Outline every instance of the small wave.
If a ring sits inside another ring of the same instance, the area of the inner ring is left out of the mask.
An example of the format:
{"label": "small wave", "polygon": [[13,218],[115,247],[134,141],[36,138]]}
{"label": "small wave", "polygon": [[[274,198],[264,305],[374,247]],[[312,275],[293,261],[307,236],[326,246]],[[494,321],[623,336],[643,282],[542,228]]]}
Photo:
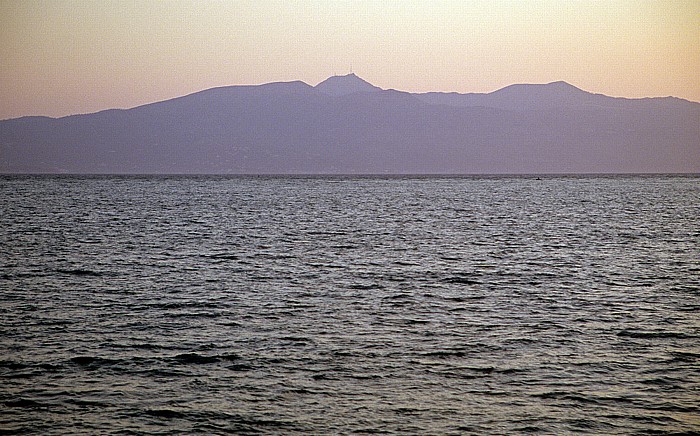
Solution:
{"label": "small wave", "polygon": [[686,406],[668,403],[664,403],[656,405],[647,405],[646,407],[647,409],[664,411],[680,413],[696,413],[700,412],[700,407],[694,406]]}
{"label": "small wave", "polygon": [[164,345],[152,343],[138,343],[136,344],[131,344],[126,347],[137,349],[152,350],[171,348]]}
{"label": "small wave", "polygon": [[525,373],[529,371],[528,369],[520,368],[508,368],[498,369],[494,368],[494,371],[501,374],[512,374]]}
{"label": "small wave", "polygon": [[115,364],[117,361],[115,360],[103,358],[95,356],[77,356],[70,359],[71,362],[81,366],[98,366]]}
{"label": "small wave", "polygon": [[[417,304],[412,300],[391,300],[387,302],[388,306],[400,308],[405,306],[409,306]],[[381,322],[377,323],[376,322],[373,324],[382,324]]]}
{"label": "small wave", "polygon": [[490,366],[488,367],[467,367],[463,369],[465,369],[476,372],[480,373],[489,374],[493,372],[494,372],[495,368]]}
{"label": "small wave", "polygon": [[466,374],[461,372],[457,372],[445,370],[430,370],[430,369],[426,372],[433,374],[441,376],[447,378],[454,378],[466,380],[471,380],[481,378],[483,377],[478,375],[472,374]]}
{"label": "small wave", "polygon": [[530,395],[537,398],[547,399],[564,400],[579,402],[582,403],[588,403],[599,404],[599,402],[594,398],[573,393],[567,392],[555,391],[547,392],[534,394]]}
{"label": "small wave", "polygon": [[203,257],[208,258],[220,260],[237,260],[241,257],[240,256],[230,253],[219,253],[215,254],[207,255],[202,255]]}
{"label": "small wave", "polygon": [[84,407],[108,407],[109,405],[105,403],[97,401],[91,400],[87,400],[75,398],[71,398],[66,400],[66,403]]}
{"label": "small wave", "polygon": [[413,325],[428,324],[432,321],[428,320],[422,319],[412,319],[408,318],[410,319],[404,319],[401,321],[405,324],[409,325]]}
{"label": "small wave", "polygon": [[[639,422],[647,424],[655,424],[659,425],[674,424],[680,422],[672,417],[668,416],[662,416],[658,415],[654,416],[639,415],[629,414],[607,414],[603,417],[610,419],[617,419],[630,420]],[[679,435],[683,433],[671,433],[674,435]]]}
{"label": "small wave", "polygon": [[150,308],[159,309],[171,309],[196,308],[203,309],[201,308],[211,309],[224,308],[224,305],[220,303],[197,301],[178,301],[176,302],[167,302],[163,303],[161,302],[148,304],[146,307]]}
{"label": "small wave", "polygon": [[405,261],[397,261],[393,262],[395,265],[404,266],[419,266],[419,264],[415,262]]}
{"label": "small wave", "polygon": [[214,363],[219,361],[218,357],[212,356],[201,355],[196,353],[183,353],[172,357],[173,360],[179,363],[190,364],[201,364]]}
{"label": "small wave", "polygon": [[402,415],[416,416],[418,415],[424,411],[423,409],[418,409],[410,407],[400,407],[393,409],[394,412]]}
{"label": "small wave", "polygon": [[315,263],[308,263],[308,266],[316,268],[321,268],[340,269],[346,269],[349,267],[346,265],[333,264],[325,263],[319,263],[313,262]]}
{"label": "small wave", "polygon": [[62,365],[57,364],[45,363],[41,363],[37,365],[37,366],[42,369],[51,372],[56,372],[62,369]]}
{"label": "small wave", "polygon": [[540,433],[544,432],[545,429],[541,427],[530,425],[526,425],[528,426],[518,427],[513,430],[520,433]]}
{"label": "small wave", "polygon": [[476,300],[482,300],[486,298],[486,296],[484,295],[470,295],[468,296],[455,296],[443,297],[445,300],[455,302],[466,302]]}
{"label": "small wave", "polygon": [[355,249],[359,248],[357,245],[343,244],[339,244],[341,245],[334,245],[330,247],[334,249],[347,250]]}
{"label": "small wave", "polygon": [[12,370],[18,370],[25,369],[29,367],[29,365],[23,363],[7,360],[0,360],[0,368],[4,368]]}
{"label": "small wave", "polygon": [[4,375],[5,378],[12,379],[26,379],[42,375],[40,371],[30,371],[28,372],[16,372],[9,374]]}
{"label": "small wave", "polygon": [[481,282],[472,278],[461,276],[451,276],[453,277],[448,277],[442,280],[444,281],[444,282],[452,284],[475,285],[480,284]]}
{"label": "small wave", "polygon": [[347,286],[350,289],[362,290],[379,289],[384,289],[384,286],[377,284],[373,283],[369,284],[354,283]]}
{"label": "small wave", "polygon": [[343,231],[310,231],[306,232],[308,235],[321,236],[342,236],[347,235],[347,232]]}
{"label": "small wave", "polygon": [[76,242],[83,244],[99,244],[103,242],[103,240],[99,238],[87,238],[83,239],[78,239]]}
{"label": "small wave", "polygon": [[384,378],[384,376],[379,374],[373,374],[357,373],[353,373],[348,375],[350,378],[358,380],[371,380],[380,379]]}
{"label": "small wave", "polygon": [[548,392],[536,394],[532,394],[532,396],[547,399],[553,399],[571,401],[582,403],[597,404],[631,404],[635,402],[634,398],[625,396],[605,396],[585,395],[585,393],[557,391],[551,391],[553,392]]}
{"label": "small wave", "polygon": [[178,313],[172,313],[168,314],[169,317],[176,318],[217,318],[225,315],[220,312],[180,312]]}
{"label": "small wave", "polygon": [[269,434],[271,429],[275,429],[271,434],[285,434],[279,430],[283,429],[290,431],[303,432],[302,434],[314,433],[304,428],[293,422],[271,419],[267,419],[252,417],[247,417],[235,414],[210,412],[212,413],[205,413],[189,414],[188,417],[193,418],[198,421],[194,426],[194,433],[211,434]]}
{"label": "small wave", "polygon": [[700,354],[692,352],[684,351],[674,351],[670,353],[672,357],[672,361],[683,362],[693,362],[700,359]]}
{"label": "small wave", "polygon": [[242,325],[241,323],[234,321],[229,321],[221,323],[220,324],[220,325],[228,327],[241,327]]}
{"label": "small wave", "polygon": [[48,405],[40,403],[31,399],[19,398],[20,399],[5,401],[4,404],[6,407],[15,408],[44,409],[48,409],[49,407]]}
{"label": "small wave", "polygon": [[235,364],[227,366],[225,367],[228,369],[234,371],[248,371],[253,369],[253,366],[247,364],[239,363],[240,364]]}
{"label": "small wave", "polygon": [[338,378],[333,376],[326,373],[321,373],[317,374],[314,374],[310,377],[314,380],[338,380]]}
{"label": "small wave", "polygon": [[233,354],[211,355],[203,355],[196,353],[183,353],[172,357],[171,360],[183,364],[205,364],[216,363],[222,361],[232,361],[240,359],[239,355]]}
{"label": "small wave", "polygon": [[693,338],[686,334],[678,332],[656,331],[644,331],[626,330],[622,330],[616,336],[622,337],[626,337],[644,339],[668,338],[685,339]]}
{"label": "small wave", "polygon": [[144,414],[155,417],[170,419],[181,419],[186,417],[185,413],[169,409],[148,409],[143,412]]}
{"label": "small wave", "polygon": [[51,275],[49,272],[35,270],[31,272],[19,272],[14,274],[11,278],[29,278],[42,277],[46,277]]}
{"label": "small wave", "polygon": [[396,294],[383,297],[384,300],[396,300],[398,299],[413,300],[413,295],[408,293],[398,293],[400,294]]}
{"label": "small wave", "polygon": [[444,358],[463,357],[467,356],[469,352],[462,350],[438,350],[434,351],[426,352],[421,354],[422,356],[431,357]]}
{"label": "small wave", "polygon": [[103,276],[103,273],[91,270],[85,269],[57,269],[56,272],[69,275],[79,276],[90,277],[99,277]]}
{"label": "small wave", "polygon": [[669,389],[673,389],[683,385],[683,380],[666,376],[662,376],[658,377],[645,379],[640,380],[640,383],[650,385],[656,385],[663,386]]}
{"label": "small wave", "polygon": [[592,431],[596,429],[600,429],[602,427],[609,427],[609,425],[605,423],[599,421],[588,419],[573,419],[568,421],[569,425],[575,429],[580,430],[588,431]]}
{"label": "small wave", "polygon": [[313,340],[309,338],[302,337],[288,336],[278,338],[281,340],[292,342],[294,343],[307,344],[313,343]]}

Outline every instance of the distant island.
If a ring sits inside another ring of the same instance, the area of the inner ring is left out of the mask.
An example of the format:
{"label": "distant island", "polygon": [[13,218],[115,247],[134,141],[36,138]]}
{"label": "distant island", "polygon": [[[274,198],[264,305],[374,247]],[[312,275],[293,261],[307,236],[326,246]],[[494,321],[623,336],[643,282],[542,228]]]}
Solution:
{"label": "distant island", "polygon": [[672,97],[635,99],[617,98],[587,92],[562,81],[546,84],[515,84],[491,93],[408,93],[374,86],[354,74],[331,77],[313,87],[300,81],[214,88],[181,97],[123,110],[111,110],[59,118],[25,117],[0,121],[0,173],[151,174],[451,174],[700,173],[700,103]]}

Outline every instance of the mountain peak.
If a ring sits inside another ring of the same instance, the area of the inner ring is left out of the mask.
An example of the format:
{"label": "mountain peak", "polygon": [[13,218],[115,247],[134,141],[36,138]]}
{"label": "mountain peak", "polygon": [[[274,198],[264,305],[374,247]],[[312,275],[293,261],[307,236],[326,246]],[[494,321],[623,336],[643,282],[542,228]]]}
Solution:
{"label": "mountain peak", "polygon": [[511,85],[488,94],[488,97],[495,106],[519,110],[531,108],[544,109],[548,109],[560,107],[569,107],[590,104],[594,103],[595,96],[575,86],[563,81],[557,81],[544,84],[517,84]]}
{"label": "mountain peak", "polygon": [[535,93],[548,92],[586,92],[579,88],[564,81],[556,81],[554,82],[537,84],[535,83],[523,83],[510,85],[493,92],[495,93],[508,92],[531,92]]}
{"label": "mountain peak", "polygon": [[557,81],[556,81],[548,83],[547,85],[554,86],[565,87],[569,87],[574,88],[576,87],[572,85],[565,81],[561,80]]}
{"label": "mountain peak", "polygon": [[318,91],[331,96],[341,96],[361,92],[374,92],[381,91],[381,88],[375,86],[352,73],[345,75],[338,75],[332,76],[315,86]]}

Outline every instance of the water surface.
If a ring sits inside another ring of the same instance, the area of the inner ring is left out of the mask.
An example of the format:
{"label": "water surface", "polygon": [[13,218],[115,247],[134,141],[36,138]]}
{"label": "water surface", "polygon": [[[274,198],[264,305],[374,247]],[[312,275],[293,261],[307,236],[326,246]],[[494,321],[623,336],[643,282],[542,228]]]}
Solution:
{"label": "water surface", "polygon": [[394,178],[292,177],[125,177],[7,176],[0,178],[0,385],[0,431],[21,434],[170,434],[174,432],[218,434],[420,433],[443,434],[575,433],[640,434],[700,431],[700,178],[687,176]]}

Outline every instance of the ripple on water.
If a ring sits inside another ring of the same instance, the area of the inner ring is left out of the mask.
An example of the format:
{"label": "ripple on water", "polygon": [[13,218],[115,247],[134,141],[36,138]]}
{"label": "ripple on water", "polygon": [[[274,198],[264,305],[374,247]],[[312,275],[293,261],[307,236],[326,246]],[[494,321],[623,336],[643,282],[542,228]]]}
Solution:
{"label": "ripple on water", "polygon": [[700,389],[697,311],[700,306],[700,246],[696,229],[700,208],[700,178],[667,176],[438,178],[208,177],[0,177],[0,245],[6,252],[0,261],[0,287],[2,322],[0,373],[0,429],[17,434],[163,434],[167,433],[302,434],[359,433],[422,434],[694,434],[700,430],[696,392]]}

